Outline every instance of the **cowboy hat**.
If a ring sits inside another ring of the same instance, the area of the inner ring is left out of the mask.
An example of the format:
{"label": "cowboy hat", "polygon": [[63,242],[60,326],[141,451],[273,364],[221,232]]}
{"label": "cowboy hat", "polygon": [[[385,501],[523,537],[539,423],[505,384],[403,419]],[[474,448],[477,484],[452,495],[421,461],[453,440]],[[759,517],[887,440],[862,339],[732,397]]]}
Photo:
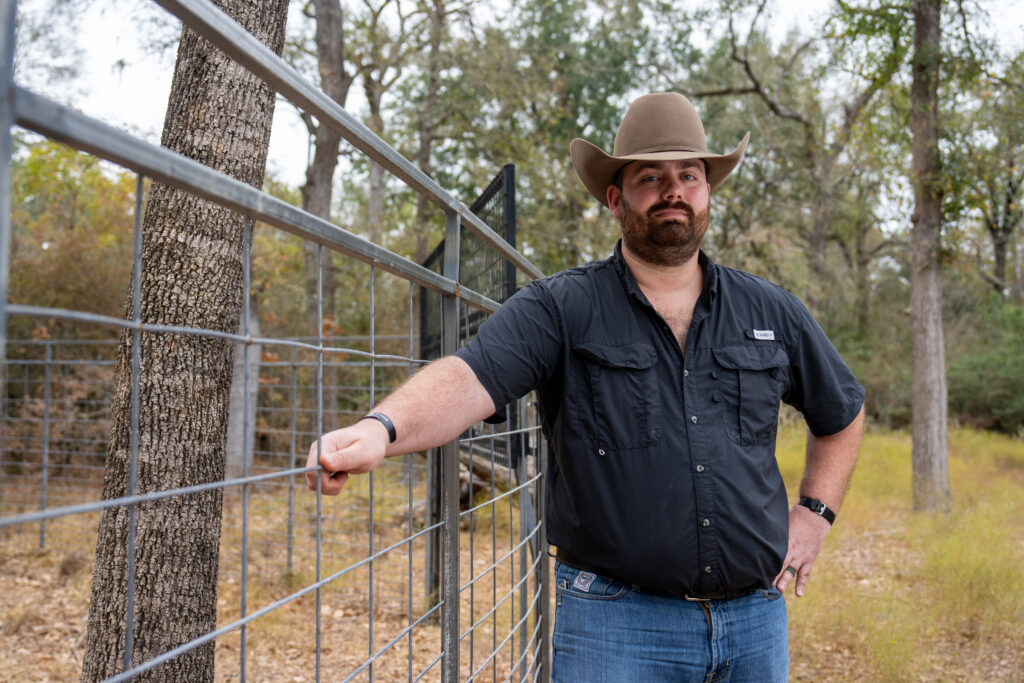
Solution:
{"label": "cowboy hat", "polygon": [[704,129],[699,116],[690,101],[682,95],[674,93],[654,93],[640,97],[631,104],[617,131],[612,155],[607,154],[595,145],[581,138],[574,139],[570,146],[570,154],[575,170],[592,195],[607,206],[607,187],[611,185],[618,170],[633,161],[641,160],[654,161],[701,159],[708,164],[707,178],[712,192],[716,191],[741,160],[749,139],[749,131],[732,153],[721,155],[708,153]]}

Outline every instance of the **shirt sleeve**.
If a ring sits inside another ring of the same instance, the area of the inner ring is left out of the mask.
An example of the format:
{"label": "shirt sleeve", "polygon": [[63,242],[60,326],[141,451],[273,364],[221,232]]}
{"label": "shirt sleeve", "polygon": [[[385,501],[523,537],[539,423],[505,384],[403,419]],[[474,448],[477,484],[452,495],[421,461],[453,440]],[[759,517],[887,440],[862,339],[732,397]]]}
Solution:
{"label": "shirt sleeve", "polygon": [[563,343],[562,325],[557,309],[549,294],[540,283],[534,282],[521,289],[507,301],[487,320],[482,324],[474,338],[455,354],[469,365],[498,409],[543,384],[560,362]]}
{"label": "shirt sleeve", "polygon": [[819,437],[837,433],[850,424],[856,417],[864,403],[865,391],[825,333],[804,305],[791,294],[789,316],[792,333],[787,341],[787,352],[790,358],[790,385],[783,397],[784,401],[801,411],[812,434]]}

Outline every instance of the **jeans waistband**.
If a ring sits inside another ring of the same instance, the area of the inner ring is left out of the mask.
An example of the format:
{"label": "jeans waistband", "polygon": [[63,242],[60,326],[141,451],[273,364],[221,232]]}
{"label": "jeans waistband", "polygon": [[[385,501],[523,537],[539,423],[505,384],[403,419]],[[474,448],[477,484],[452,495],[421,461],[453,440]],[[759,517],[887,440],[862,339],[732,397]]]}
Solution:
{"label": "jeans waistband", "polygon": [[696,594],[683,594],[644,587],[618,578],[604,570],[581,560],[565,550],[558,548],[555,556],[558,561],[574,568],[629,583],[635,591],[646,594],[668,597],[679,598],[694,602],[725,601],[745,597],[754,593],[758,587],[753,587],[736,590],[729,590]]}

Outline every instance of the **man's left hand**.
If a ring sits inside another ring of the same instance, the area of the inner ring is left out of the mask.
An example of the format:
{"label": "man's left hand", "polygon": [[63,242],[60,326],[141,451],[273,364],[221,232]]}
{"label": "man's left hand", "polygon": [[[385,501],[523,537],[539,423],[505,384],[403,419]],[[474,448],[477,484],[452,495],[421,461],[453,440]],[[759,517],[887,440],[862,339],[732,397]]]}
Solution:
{"label": "man's left hand", "polygon": [[773,583],[780,592],[784,592],[795,578],[795,593],[797,597],[802,597],[813,567],[813,563],[823,547],[825,539],[831,526],[827,520],[804,507],[798,505],[791,509],[789,516],[789,541],[787,554],[781,571]]}

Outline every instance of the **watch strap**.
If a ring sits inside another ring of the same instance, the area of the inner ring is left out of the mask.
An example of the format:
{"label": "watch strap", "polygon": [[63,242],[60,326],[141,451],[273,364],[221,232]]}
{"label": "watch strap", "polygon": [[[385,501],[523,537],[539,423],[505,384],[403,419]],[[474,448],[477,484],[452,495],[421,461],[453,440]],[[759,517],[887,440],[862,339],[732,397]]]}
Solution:
{"label": "watch strap", "polygon": [[378,412],[374,412],[359,419],[360,421],[368,419],[373,419],[378,421],[386,428],[390,443],[394,443],[397,438],[397,434],[396,429],[391,419],[382,413]]}
{"label": "watch strap", "polygon": [[801,497],[798,504],[808,509],[822,517],[831,524],[834,524],[836,517],[835,512],[829,508],[825,503],[817,499],[806,497]]}

